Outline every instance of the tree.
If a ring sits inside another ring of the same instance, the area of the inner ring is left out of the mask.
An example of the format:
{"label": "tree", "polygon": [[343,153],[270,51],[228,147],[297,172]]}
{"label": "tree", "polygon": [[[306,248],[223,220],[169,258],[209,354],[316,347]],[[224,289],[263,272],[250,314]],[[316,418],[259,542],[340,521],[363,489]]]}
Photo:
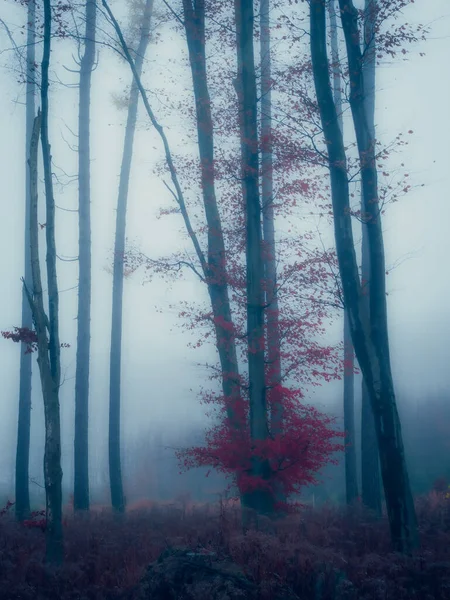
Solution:
{"label": "tree", "polygon": [[406,464],[400,422],[397,409],[389,355],[385,282],[385,263],[377,180],[374,141],[369,128],[364,99],[362,72],[362,60],[356,11],[351,0],[339,0],[341,19],[345,37],[350,81],[350,103],[358,148],[364,200],[364,218],[367,224],[371,277],[369,312],[363,298],[356,257],[351,222],[347,160],[330,84],[326,43],[325,0],[311,0],[310,8],[311,57],[317,99],[323,131],[327,146],[331,183],[335,241],[345,305],[348,311],[350,329],[357,359],[368,389],[376,430],[387,509],[392,539],[395,550],[408,553],[418,546],[418,527]]}
{"label": "tree", "polygon": [[[55,233],[55,205],[52,176],[51,153],[48,130],[49,108],[48,98],[51,43],[52,9],[50,0],[44,0],[44,23],[43,54],[41,68],[41,141],[43,160],[46,208],[46,259],[49,314],[47,318],[44,310],[38,251],[37,188],[37,170],[32,166],[36,163],[35,150],[32,142],[33,154],[30,150],[31,185],[33,197],[30,215],[30,231],[33,287],[33,295],[28,296],[31,303],[38,344],[38,360],[44,403],[45,426],[44,480],[46,495],[46,558],[49,563],[60,564],[63,559],[61,447],[59,390],[61,381],[59,327],[59,298],[57,281]],[[39,119],[35,128],[39,132]]]}
{"label": "tree", "polygon": [[[195,99],[195,130],[200,158],[198,173],[193,173],[191,160],[187,160],[186,171],[177,164],[176,170],[164,130],[155,117],[121,30],[106,1],[102,0],[118,36],[123,53],[131,67],[150,120],[161,138],[173,186],[170,190],[178,206],[178,211],[194,248],[197,263],[175,255],[175,260],[153,261],[137,253],[127,253],[127,263],[133,268],[142,261],[148,266],[165,273],[171,268],[177,272],[184,266],[189,266],[208,287],[210,307],[194,313],[190,328],[199,331],[208,328],[196,347],[213,334],[218,352],[220,367],[213,371],[222,385],[222,395],[205,393],[204,402],[218,402],[220,422],[206,433],[207,447],[186,449],[178,454],[185,466],[211,465],[233,476],[238,486],[244,508],[253,508],[255,501],[264,496],[274,499],[274,489],[291,492],[299,485],[312,481],[313,474],[337,447],[329,441],[337,433],[325,427],[320,417],[305,420],[308,409],[300,404],[303,395],[300,390],[277,388],[272,395],[274,403],[286,402],[286,429],[281,436],[268,437],[261,441],[250,439],[248,377],[239,375],[235,348],[239,345],[239,357],[248,365],[248,339],[246,290],[245,265],[244,205],[241,187],[236,184],[230,193],[230,181],[237,180],[235,164],[240,162],[233,148],[232,159],[223,153],[221,142],[215,143],[221,158],[214,157],[214,133],[230,138],[231,130],[239,143],[239,132],[244,132],[244,122],[237,123],[238,108],[234,95],[228,96],[225,111],[221,107],[214,131],[211,120],[211,102],[206,74],[204,15],[205,4],[200,0],[183,2],[183,20],[176,15],[186,32]],[[304,314],[296,312],[294,319],[288,310],[284,317],[285,345],[290,351],[295,349],[285,370],[292,375],[309,371],[305,380],[333,376],[334,369],[323,365],[331,358],[330,350],[311,343],[316,328],[325,314],[307,310]],[[190,218],[179,179],[185,173],[188,185],[200,174],[201,196],[207,223],[198,225],[208,242],[208,255],[204,253]],[[319,259],[315,256],[302,264],[306,272],[294,278],[298,269],[288,264],[285,275],[294,282],[284,288],[287,298],[300,280],[306,291],[315,277],[320,278]],[[227,246],[223,251],[221,237],[223,231],[214,189],[217,181],[225,181],[221,209],[227,218]],[[255,457],[262,457],[272,472],[269,481],[253,474]],[[232,321],[227,296],[230,289],[236,311],[236,318]],[[316,428],[320,437],[311,436],[311,444],[304,443],[306,432]],[[223,82],[218,82],[216,92],[223,89]],[[323,440],[323,445],[316,448],[317,439]],[[269,406],[264,416],[268,425]],[[182,310],[182,316],[186,317],[191,311]],[[260,280],[261,294],[265,283]],[[263,375],[268,370],[263,362]],[[264,310],[262,295],[260,309]]]}
{"label": "tree", "polygon": [[[362,385],[361,438],[361,468],[362,500],[363,504],[372,510],[376,515],[381,516],[381,488],[377,442],[374,422],[366,383],[363,378]],[[372,139],[375,140],[375,125],[374,121],[375,103],[376,32],[376,22],[377,4],[376,0],[366,0],[364,12],[364,33],[363,37],[364,57],[362,68],[364,95],[368,125]],[[364,299],[367,304],[370,294],[370,260],[368,236],[368,228],[366,222],[362,218],[362,251],[361,274],[364,295]],[[363,188],[361,194],[361,212],[364,212]]]}
{"label": "tree", "polygon": [[[123,298],[126,216],[133,147],[136,126],[138,105],[140,91],[135,77],[133,76],[130,93],[120,176],[117,206],[115,243],[114,250],[111,337],[110,362],[110,393],[109,416],[109,463],[111,500],[114,510],[120,513],[125,511],[125,501],[123,490],[121,463],[120,424],[121,396],[121,361],[122,339]],[[139,78],[141,74],[150,35],[150,26],[153,8],[153,0],[146,0],[144,12],[142,19],[139,44],[136,51],[134,65]]]}
{"label": "tree", "polygon": [[205,0],[183,0],[184,29],[186,34],[195,100],[196,122],[197,136],[201,167],[201,188],[207,228],[207,240],[208,247],[206,259],[197,241],[197,254],[203,269],[204,279],[207,285],[213,316],[216,342],[222,373],[222,388],[227,408],[227,414],[232,430],[236,435],[242,424],[238,416],[238,406],[242,401],[237,353],[228,285],[227,262],[222,224],[216,197],[215,176],[214,133],[211,109],[211,100],[207,81],[205,34]]}
{"label": "tree", "polygon": [[85,25],[84,52],[80,62],[78,138],[79,140],[78,153],[79,209],[79,272],[76,371],[75,380],[75,426],[74,449],[74,510],[89,510],[89,471],[88,448],[89,397],[90,346],[91,292],[91,243],[90,194],[90,109],[91,77],[95,61],[96,15],[97,11],[96,0],[87,0],[85,12]]}
{"label": "tree", "polygon": [[[259,184],[259,172],[256,77],[253,44],[253,33],[254,19],[253,4],[243,0],[235,0],[235,7],[238,74],[237,79],[240,92],[239,115],[241,122],[241,150],[243,190],[246,224],[246,285],[247,307],[247,352],[249,387],[249,409],[250,443],[254,445],[266,440],[269,435],[266,392],[265,369],[264,304],[263,286],[264,270],[262,251],[261,210]],[[274,509],[274,497],[270,490],[258,487],[245,495],[245,504],[259,513],[273,514]],[[270,479],[270,465],[268,460],[254,453],[250,475],[265,480]]]}
{"label": "tree", "polygon": [[196,100],[196,110],[200,124],[198,128],[198,139],[202,168],[204,206],[208,224],[208,259],[204,254],[189,217],[182,189],[180,185],[168,142],[163,129],[156,119],[150,105],[137,68],[137,61],[133,60],[118,23],[105,0],[101,0],[118,35],[122,50],[132,70],[135,82],[141,94],[149,118],[161,138],[164,148],[166,161],[175,190],[172,192],[182,215],[185,227],[193,246],[201,268],[201,278],[207,285],[213,311],[213,319],[218,341],[217,345],[223,370],[222,386],[227,402],[229,419],[237,429],[237,412],[240,399],[240,384],[235,342],[227,293],[227,280],[225,276],[225,266],[220,218],[215,203],[214,179],[211,160],[212,148],[212,131],[209,127],[210,121],[207,86],[205,77],[204,44],[199,43],[204,35],[204,5],[202,1],[196,2],[195,7],[187,1],[184,6],[186,21],[186,26]]}
{"label": "tree", "polygon": [[267,342],[268,383],[268,398],[271,409],[270,422],[272,435],[276,435],[282,431],[283,413],[282,403],[276,403],[271,401],[270,397],[273,392],[282,382],[281,355],[281,338],[280,333],[275,233],[273,181],[272,107],[271,96],[272,81],[271,76],[271,51],[270,0],[261,0],[260,7],[260,44],[261,66],[261,132],[260,136],[261,156],[261,192],[262,214],[265,280],[265,294]]}
{"label": "tree", "polygon": [[[356,442],[354,408],[354,353],[347,312],[344,308],[344,328],[343,332],[344,354],[343,380],[344,386],[343,395],[344,417],[344,428],[346,432],[345,464],[346,503],[350,505],[355,501],[358,495],[356,460]],[[333,95],[340,129],[343,136],[342,97],[337,24],[335,0],[331,0],[328,5],[329,11],[331,42],[331,51],[333,82]]]}
{"label": "tree", "polygon": [[[28,517],[30,510],[29,483],[30,420],[31,414],[32,357],[25,344],[20,345],[20,382],[16,456],[15,479],[15,512],[17,520],[22,521]],[[35,65],[35,44],[36,4],[34,0],[29,0],[27,4],[27,15],[26,98],[26,162],[28,162],[28,158],[35,115],[36,72]],[[24,281],[30,289],[32,284],[30,248],[30,173],[28,165],[26,169],[25,220],[24,251]],[[31,308],[26,295],[25,288],[23,286],[22,297],[22,310],[21,327],[31,330],[32,326],[32,317]]]}

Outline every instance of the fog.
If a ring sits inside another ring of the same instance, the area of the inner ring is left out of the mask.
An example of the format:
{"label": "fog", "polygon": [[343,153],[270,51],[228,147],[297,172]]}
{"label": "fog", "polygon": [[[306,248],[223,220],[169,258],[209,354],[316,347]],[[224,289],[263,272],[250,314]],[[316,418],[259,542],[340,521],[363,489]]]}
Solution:
{"label": "fog", "polygon": [[[388,206],[384,217],[391,352],[395,383],[403,413],[416,414],[418,404],[426,410],[431,398],[450,398],[449,360],[450,318],[449,302],[450,210],[450,121],[448,117],[450,40],[450,14],[448,0],[421,0],[407,8],[407,20],[429,24],[431,31],[428,41],[413,46],[407,56],[384,62],[377,72],[376,124],[378,140],[388,144],[400,131],[406,134],[408,143],[397,160],[407,165],[412,191],[396,203]],[[148,478],[139,493],[152,494],[152,466],[144,462],[146,444],[157,446],[171,479],[166,490],[157,491],[161,497],[174,495],[187,486],[187,476],[179,476],[172,448],[187,444],[187,435],[200,434],[208,422],[199,400],[199,387],[210,385],[205,364],[216,360],[214,347],[190,348],[196,334],[183,331],[177,308],[180,300],[207,301],[204,288],[191,273],[172,283],[157,276],[147,283],[145,271],[139,270],[125,280],[122,367],[122,429],[124,473],[130,489],[136,447],[141,447],[138,479]],[[126,112],[115,107],[112,96],[124,94],[130,80],[129,68],[106,47],[99,47],[99,65],[92,78],[92,312],[90,399],[90,449],[91,483],[96,489],[108,489],[107,436],[112,275],[110,271],[115,228],[115,212]],[[76,69],[73,44],[66,40],[53,43],[50,107],[50,132],[56,182],[58,271],[60,295],[60,339],[71,346],[61,352],[63,383],[61,389],[63,484],[67,493],[73,487],[73,434],[78,262],[78,235],[75,136],[78,111],[77,74],[65,69]],[[1,129],[0,148],[0,179],[2,187],[2,233],[0,237],[0,330],[8,330],[21,323],[21,279],[23,267],[24,197],[25,87],[18,80],[17,66],[5,28],[0,26]],[[192,252],[179,215],[158,218],[159,209],[172,206],[172,198],[154,169],[162,158],[160,142],[140,105],[127,216],[127,239],[149,256],[167,255],[177,247]],[[143,80],[150,91],[154,109],[166,129],[175,153],[191,151],[183,142],[183,120],[166,98],[182,99],[190,93],[190,72],[180,64],[185,52],[185,41],[163,24],[158,29],[162,40],[149,46]],[[19,381],[19,347],[3,338],[0,342],[0,484],[13,491]],[[43,484],[42,467],[44,430],[42,397],[38,372],[33,360],[32,438],[30,472],[36,493]],[[307,401],[340,415],[342,408],[342,380],[308,391]],[[16,38],[24,21],[24,9],[13,2],[3,2],[0,15]],[[314,215],[306,225],[320,228],[325,239],[332,241],[332,228]],[[327,333],[331,344],[341,340],[342,314]],[[215,478],[202,484],[211,495],[225,486]],[[127,16],[121,2],[110,3],[124,24]],[[449,412],[441,415],[450,427]]]}

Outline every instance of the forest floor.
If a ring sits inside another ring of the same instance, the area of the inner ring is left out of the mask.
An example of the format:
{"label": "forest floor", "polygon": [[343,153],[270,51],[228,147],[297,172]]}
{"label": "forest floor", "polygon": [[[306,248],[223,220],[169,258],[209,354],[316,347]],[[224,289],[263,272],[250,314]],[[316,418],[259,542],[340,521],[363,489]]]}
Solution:
{"label": "forest floor", "polygon": [[[261,522],[259,528],[243,534],[237,510],[223,505],[171,507],[156,506],[135,510],[118,519],[106,511],[82,517],[65,517],[65,564],[56,571],[48,570],[43,561],[45,536],[41,528],[16,524],[11,510],[4,511],[0,519],[0,600],[131,600],[143,598],[150,600],[171,599],[212,600],[218,596],[186,587],[183,593],[171,593],[168,586],[160,596],[136,592],[147,567],[169,548],[188,548],[192,555],[210,555],[234,565],[256,591],[254,595],[223,593],[222,599],[251,598],[270,600],[277,598],[298,598],[302,600],[415,600],[450,600],[450,500],[445,493],[433,492],[416,500],[422,546],[414,557],[406,557],[392,552],[386,518],[375,520],[358,508],[350,511],[329,507],[314,510],[306,509],[277,521],[273,527]],[[284,595],[274,594],[275,585],[284,590]]]}

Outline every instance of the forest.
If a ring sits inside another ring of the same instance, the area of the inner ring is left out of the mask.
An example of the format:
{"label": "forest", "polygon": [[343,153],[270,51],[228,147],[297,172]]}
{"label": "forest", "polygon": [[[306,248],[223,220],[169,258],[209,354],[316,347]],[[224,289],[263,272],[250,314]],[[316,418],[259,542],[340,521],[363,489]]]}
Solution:
{"label": "forest", "polygon": [[0,123],[0,178],[3,188],[0,327],[0,600],[355,600],[450,599],[450,388],[448,358],[450,284],[445,261],[450,252],[449,162],[448,73],[450,14],[448,0],[6,0],[0,6]]}

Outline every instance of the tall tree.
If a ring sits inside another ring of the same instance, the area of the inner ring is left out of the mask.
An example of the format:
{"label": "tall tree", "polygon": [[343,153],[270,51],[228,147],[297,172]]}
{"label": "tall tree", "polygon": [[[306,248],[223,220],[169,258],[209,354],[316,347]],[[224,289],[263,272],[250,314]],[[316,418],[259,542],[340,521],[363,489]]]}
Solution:
{"label": "tall tree", "polygon": [[362,57],[358,24],[358,13],[351,0],[339,0],[341,18],[346,44],[350,84],[350,103],[358,148],[364,200],[364,214],[367,225],[371,280],[368,312],[362,294],[352,229],[346,154],[330,83],[326,41],[325,0],[310,0],[310,32],[311,54],[315,87],[323,131],[326,139],[331,182],[335,240],[344,300],[349,316],[349,324],[356,355],[367,386],[375,423],[387,509],[393,546],[400,552],[410,552],[419,545],[417,520],[409,480],[390,364],[385,283],[385,260],[377,182],[374,140],[371,134],[366,113],[362,75]]}
{"label": "tall tree", "polygon": [[[272,103],[272,85],[270,7],[270,0],[260,0],[260,45],[261,67],[261,100],[260,104],[261,122],[260,138],[261,156],[261,193],[265,282],[265,309],[267,345],[267,400],[270,411],[270,432],[272,437],[281,435],[283,428],[283,402],[279,392],[282,384],[281,337],[279,318],[279,313],[275,227],[273,172]],[[277,493],[277,501],[286,502],[286,495],[279,489]]]}
{"label": "tall tree", "polygon": [[89,412],[90,331],[91,309],[91,255],[90,178],[90,112],[91,78],[95,60],[96,15],[97,11],[96,0],[87,0],[85,11],[85,25],[84,52],[80,62],[79,105],[78,133],[79,145],[78,149],[79,217],[79,275],[78,298],[77,349],[75,385],[75,426],[74,449],[74,510],[89,510],[88,420]]}
{"label": "tall tree", "polygon": [[[382,507],[381,496],[381,486],[379,464],[378,449],[375,428],[367,387],[363,378],[362,383],[361,439],[361,470],[362,498],[363,504],[372,510],[376,515],[381,516]],[[376,16],[377,4],[376,0],[365,0],[363,47],[364,58],[362,66],[364,97],[368,125],[371,137],[375,141],[375,78],[376,56]],[[361,274],[363,286],[364,299],[368,304],[370,295],[370,259],[367,222],[362,218],[362,253]],[[361,213],[364,214],[364,197],[362,188],[361,193]]]}
{"label": "tall tree", "polygon": [[174,164],[169,144],[163,129],[156,119],[141,81],[140,72],[137,68],[137,59],[133,59],[129,48],[124,39],[121,29],[106,0],[101,1],[112,21],[120,42],[121,47],[133,73],[135,83],[142,97],[146,111],[163,144],[167,164],[175,191],[173,193],[180,210],[188,235],[191,240],[200,265],[202,281],[207,284],[214,318],[214,325],[222,371],[222,386],[227,406],[227,414],[234,432],[239,431],[241,394],[236,345],[232,324],[226,272],[225,249],[223,243],[221,222],[215,198],[214,171],[214,151],[210,101],[206,76],[206,67],[204,17],[204,0],[198,0],[194,3],[183,0],[184,24],[188,42],[188,46],[196,103],[197,133],[201,165],[202,190],[208,233],[208,257],[203,251],[190,219],[183,193]]}
{"label": "tall tree", "polygon": [[[123,489],[121,462],[120,427],[121,395],[121,363],[122,341],[123,299],[124,263],[125,249],[126,217],[129,185],[139,97],[139,88],[135,77],[133,77],[128,105],[128,112],[119,184],[117,207],[113,270],[112,314],[111,333],[110,366],[109,438],[109,465],[111,500],[114,510],[120,513],[125,511],[125,501]],[[141,74],[146,51],[149,41],[151,20],[153,9],[153,0],[146,0],[141,26],[139,43],[134,58],[134,65],[139,78]]]}
{"label": "tall tree", "polygon": [[[29,482],[30,421],[31,414],[32,356],[27,350],[25,344],[20,345],[20,383],[16,456],[15,479],[15,495],[16,501],[15,508],[16,518],[20,521],[26,519],[30,511]],[[29,0],[27,7],[27,46],[26,69],[26,166],[28,161],[35,114],[36,72],[35,63],[36,57],[35,44],[36,5],[34,0]],[[30,245],[30,171],[27,165],[26,172],[24,256],[24,281],[30,290],[32,283]],[[32,317],[31,308],[27,298],[24,285],[22,293],[22,310],[21,327],[32,330]]]}
{"label": "tall tree", "polygon": [[261,66],[261,100],[260,104],[261,120],[261,194],[264,248],[264,262],[266,285],[265,299],[267,327],[268,399],[271,410],[271,435],[276,435],[282,431],[283,408],[281,402],[271,402],[271,391],[282,384],[281,366],[279,312],[277,286],[277,273],[274,210],[273,185],[273,143],[272,139],[271,62],[270,5],[270,0],[260,0],[260,44]]}
{"label": "tall tree", "polygon": [[[44,478],[46,494],[46,518],[47,522],[46,533],[47,538],[46,557],[49,563],[61,563],[63,558],[62,503],[61,434],[60,429],[60,414],[59,393],[61,378],[59,328],[59,299],[56,264],[57,260],[55,237],[55,204],[53,186],[51,148],[49,138],[49,105],[48,98],[52,27],[52,9],[51,0],[44,0],[44,24],[43,55],[41,69],[41,107],[42,111],[41,134],[46,206],[46,261],[49,315],[46,321],[48,332],[48,345],[46,338],[46,332],[43,323],[44,310],[39,310],[39,332],[36,326],[37,335],[42,337],[40,346],[42,356],[38,356],[44,400],[45,426]],[[36,214],[33,215],[33,230],[37,233]],[[40,276],[33,276],[33,287],[35,292],[36,281]],[[32,253],[34,245],[37,256],[37,245],[32,243]]]}
{"label": "tall tree", "polygon": [[[358,496],[356,457],[356,446],[354,404],[354,352],[349,325],[347,310],[344,310],[343,344],[344,348],[344,375],[343,380],[344,384],[343,395],[344,419],[344,427],[346,434],[345,461],[346,502],[350,505],[355,501]],[[331,55],[333,79],[333,94],[338,120],[339,127],[343,136],[342,99],[340,62],[338,36],[338,31],[335,0],[330,0],[328,6],[329,10],[331,47]]]}
{"label": "tall tree", "polygon": [[214,134],[211,107],[211,100],[207,81],[205,22],[205,0],[183,0],[184,25],[188,47],[195,101],[197,136],[201,167],[201,187],[207,227],[208,243],[207,258],[199,256],[203,269],[204,279],[207,284],[213,313],[216,341],[222,373],[222,389],[227,402],[227,415],[234,431],[240,427],[236,414],[236,406],[241,398],[237,352],[228,287],[227,264],[223,229],[216,196],[214,154]]}
{"label": "tall tree", "polygon": [[[44,405],[45,432],[44,469],[44,481],[46,496],[46,561],[53,565],[62,563],[64,555],[62,520],[62,481],[59,391],[61,378],[59,330],[59,302],[56,265],[55,222],[55,204],[53,190],[51,155],[48,130],[49,108],[48,98],[52,27],[52,8],[50,0],[44,0],[43,54],[41,66],[41,100],[42,110],[35,119],[31,138],[29,163],[30,173],[30,246],[32,281],[33,286],[30,291],[24,279],[23,283],[32,312],[37,341],[38,361]],[[37,166],[39,135],[41,133],[46,207],[46,257],[49,316],[45,313],[39,255],[38,230],[38,185]]]}
{"label": "tall tree", "polygon": [[[250,442],[254,446],[268,438],[269,432],[267,409],[265,370],[264,309],[263,285],[264,265],[262,252],[261,203],[259,185],[259,164],[257,114],[257,92],[253,40],[254,34],[254,16],[253,3],[246,0],[235,0],[236,33],[238,73],[238,87],[240,91],[239,113],[241,125],[241,146],[243,189],[246,224],[246,284],[247,306],[247,351],[249,386],[249,410]],[[260,485],[254,490],[245,494],[245,505],[259,513],[272,514],[274,509],[274,498],[269,489]],[[252,464],[251,476],[263,481],[270,479],[270,463],[254,453]]]}
{"label": "tall tree", "polygon": [[[253,516],[253,512],[244,509],[256,507],[258,512],[264,500],[272,510],[272,495],[267,493],[271,488],[274,472],[270,471],[270,480],[266,477],[263,481],[255,472],[254,455],[271,455],[281,487],[291,492],[306,481],[312,481],[311,473],[326,461],[326,456],[338,448],[329,442],[335,435],[319,415],[308,415],[308,407],[300,407],[295,402],[298,398],[297,391],[281,390],[287,407],[285,411],[286,431],[279,444],[273,444],[273,439],[250,440],[248,421],[247,387],[242,387],[234,356],[237,336],[241,341],[245,356],[249,355],[245,323],[240,322],[241,316],[246,322],[245,279],[240,277],[241,251],[246,246],[241,223],[245,222],[242,199],[237,188],[237,202],[230,211],[238,223],[238,267],[233,260],[233,249],[228,247],[222,251],[220,246],[221,222],[214,202],[216,177],[213,137],[220,129],[213,131],[211,122],[210,103],[206,72],[204,0],[183,0],[184,21],[176,17],[185,27],[193,78],[203,200],[207,223],[205,229],[208,239],[208,256],[204,253],[191,222],[170,149],[164,130],[155,117],[131,55],[120,28],[106,0],[101,0],[115,28],[124,55],[129,63],[151,122],[161,139],[173,187],[172,191],[199,263],[186,262],[185,255],[174,264],[177,269],[182,265],[189,265],[208,287],[212,310],[207,310],[206,318],[213,323],[221,366],[220,374],[224,396],[209,396],[207,401],[217,400],[221,407],[221,423],[206,433],[207,446],[189,448],[177,454],[185,467],[214,464],[216,468],[237,476],[245,518]],[[232,322],[228,312],[227,282],[239,298],[237,302],[238,324]],[[320,444],[304,442],[306,421],[318,437]],[[243,118],[239,129],[243,142],[245,138]],[[314,362],[317,358],[314,350],[307,356]],[[206,315],[202,312],[197,322],[203,324]],[[240,98],[241,80],[235,84]],[[232,243],[236,244],[236,237],[233,231]],[[232,267],[227,273],[226,266],[231,262]],[[229,135],[229,120],[225,135]],[[236,110],[235,102],[231,109]],[[239,271],[233,273],[233,267]]]}

